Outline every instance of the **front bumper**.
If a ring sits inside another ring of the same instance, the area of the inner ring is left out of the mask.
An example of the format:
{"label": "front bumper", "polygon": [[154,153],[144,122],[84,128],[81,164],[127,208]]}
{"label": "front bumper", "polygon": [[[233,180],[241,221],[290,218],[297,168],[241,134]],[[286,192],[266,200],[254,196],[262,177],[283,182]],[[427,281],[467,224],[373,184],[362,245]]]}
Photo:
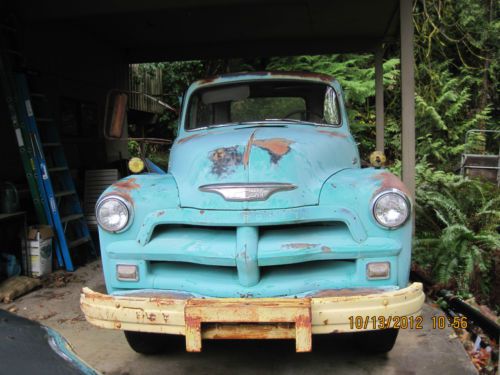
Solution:
{"label": "front bumper", "polygon": [[99,327],[135,331],[186,335],[186,346],[188,351],[201,351],[201,338],[211,339],[256,338],[268,339],[279,338],[295,338],[297,351],[311,351],[311,334],[323,334],[341,332],[350,332],[373,329],[370,325],[358,329],[352,326],[352,317],[391,317],[414,316],[419,314],[425,298],[421,283],[414,283],[406,288],[389,291],[354,289],[332,290],[322,292],[322,296],[307,298],[193,298],[160,294],[156,295],[113,296],[103,294],[84,288],[81,295],[81,308],[89,322]]}

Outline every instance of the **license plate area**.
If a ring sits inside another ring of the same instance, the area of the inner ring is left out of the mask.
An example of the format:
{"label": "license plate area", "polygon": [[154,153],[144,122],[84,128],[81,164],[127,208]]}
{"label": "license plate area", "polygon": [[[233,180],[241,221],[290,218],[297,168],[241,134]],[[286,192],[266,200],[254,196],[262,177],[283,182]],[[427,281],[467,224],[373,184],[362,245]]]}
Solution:
{"label": "license plate area", "polygon": [[191,299],[187,301],[185,308],[185,326],[186,348],[188,352],[200,352],[202,347],[202,338],[209,339],[296,339],[296,352],[306,352],[311,351],[312,342],[311,323],[311,299],[274,299]]}

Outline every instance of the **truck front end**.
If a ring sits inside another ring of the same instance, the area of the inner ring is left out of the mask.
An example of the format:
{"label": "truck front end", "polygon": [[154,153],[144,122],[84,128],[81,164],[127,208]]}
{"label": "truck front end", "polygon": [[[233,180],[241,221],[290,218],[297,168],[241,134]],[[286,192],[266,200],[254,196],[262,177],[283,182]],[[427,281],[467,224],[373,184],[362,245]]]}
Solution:
{"label": "truck front end", "polygon": [[377,350],[390,351],[397,335],[396,322],[402,318],[418,320],[424,298],[421,283],[408,284],[411,253],[412,222],[410,197],[401,181],[383,169],[361,168],[357,147],[350,132],[340,86],[331,78],[319,75],[271,73],[267,72],[227,76],[197,82],[189,88],[183,106],[178,137],[172,147],[168,174],[133,175],[118,182],[104,192],[96,206],[107,295],[84,288],[80,303],[88,321],[100,327],[124,330],[132,347],[139,352],[148,353],[161,349],[157,339],[175,335],[185,335],[187,351],[200,351],[202,339],[246,338],[295,339],[297,351],[311,351],[311,335],[347,332],[363,332],[378,340]]}

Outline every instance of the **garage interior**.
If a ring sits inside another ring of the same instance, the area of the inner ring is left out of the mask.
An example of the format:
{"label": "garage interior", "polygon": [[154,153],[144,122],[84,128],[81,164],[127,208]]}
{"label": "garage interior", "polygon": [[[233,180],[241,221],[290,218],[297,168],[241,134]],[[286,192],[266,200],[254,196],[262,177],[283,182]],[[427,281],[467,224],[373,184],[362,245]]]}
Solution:
{"label": "garage interior", "polygon": [[[62,1],[53,1],[48,4],[27,0],[2,2],[2,39],[4,55],[10,60],[6,66],[9,75],[21,74],[27,79],[38,130],[42,133],[44,120],[50,120],[62,146],[62,155],[74,184],[81,210],[92,211],[85,199],[86,178],[104,170],[118,170],[121,177],[128,173],[125,164],[128,157],[127,141],[106,140],[103,133],[106,96],[110,89],[131,90],[129,77],[132,63],[258,56],[280,56],[355,52],[375,54],[376,91],[377,149],[383,151],[384,135],[382,65],[385,48],[401,47],[403,181],[414,191],[415,138],[414,134],[413,31],[411,1],[401,0],[332,2],[328,1],[227,1],[147,1],[139,3],[133,1],[111,2],[89,1],[70,5]],[[0,157],[5,160],[0,179],[8,197],[14,185],[19,197],[19,211],[27,213],[2,218],[0,229],[12,235],[12,228],[48,223],[37,214],[33,202],[36,198],[30,190],[8,108],[4,99],[0,105],[0,116],[4,125],[0,129]],[[71,271],[96,255],[95,222],[84,222],[90,229],[92,241],[70,249],[69,261],[57,249],[62,236],[57,234],[68,230],[68,217],[77,217],[80,210],[65,216],[61,212],[62,231],[55,230],[55,266]],[[147,115],[159,110],[156,105],[137,100],[130,101],[129,108]],[[43,97],[43,114],[36,114],[36,96]],[[21,248],[14,234],[5,248]],[[56,198],[62,205],[61,192],[55,191]],[[46,160],[51,151],[44,148]],[[145,92],[152,95],[165,94],[160,92]],[[25,261],[22,273],[28,274]],[[18,258],[21,250],[14,252]]]}

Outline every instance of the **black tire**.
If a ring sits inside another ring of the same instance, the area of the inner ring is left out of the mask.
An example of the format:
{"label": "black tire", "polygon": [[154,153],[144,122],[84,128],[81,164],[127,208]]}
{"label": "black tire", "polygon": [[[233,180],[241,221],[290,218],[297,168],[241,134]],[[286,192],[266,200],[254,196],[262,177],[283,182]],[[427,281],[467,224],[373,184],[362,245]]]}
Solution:
{"label": "black tire", "polygon": [[399,329],[390,328],[390,329],[377,330],[373,331],[360,332],[355,334],[356,343],[361,350],[366,353],[376,354],[380,354],[389,352],[394,346],[399,332]]}
{"label": "black tire", "polygon": [[173,335],[152,333],[129,331],[124,331],[125,336],[129,345],[135,352],[146,355],[152,355],[165,353],[171,349],[175,343],[177,337],[173,337]]}

